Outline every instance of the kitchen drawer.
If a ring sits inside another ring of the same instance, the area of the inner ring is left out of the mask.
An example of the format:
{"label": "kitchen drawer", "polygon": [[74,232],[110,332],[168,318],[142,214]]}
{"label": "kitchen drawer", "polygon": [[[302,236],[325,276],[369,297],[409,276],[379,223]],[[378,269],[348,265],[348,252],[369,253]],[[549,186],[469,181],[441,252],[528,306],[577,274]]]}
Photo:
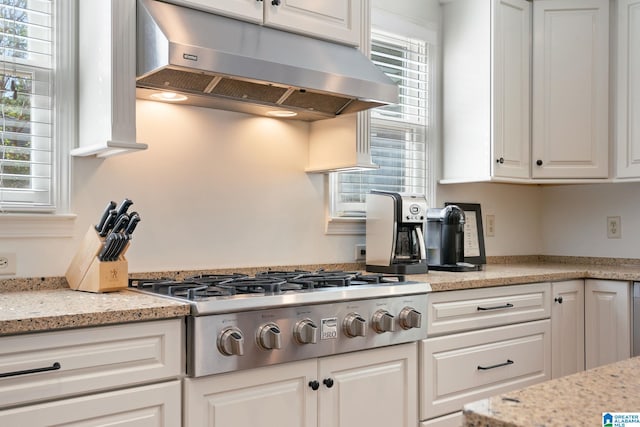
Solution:
{"label": "kitchen drawer", "polygon": [[461,410],[464,404],[483,398],[550,379],[551,373],[550,320],[543,320],[427,339],[422,341],[420,357],[421,368],[420,388],[421,392],[420,419],[428,419]]}
{"label": "kitchen drawer", "polygon": [[150,427],[154,426],[161,427],[180,426],[181,418],[181,395],[180,380],[173,381],[78,397],[18,407],[4,410],[0,410],[0,425],[4,426],[47,427],[55,426],[78,427],[108,427]]}
{"label": "kitchen drawer", "polygon": [[452,414],[450,414],[433,419],[425,421],[420,423],[419,427],[462,427],[464,422],[463,411],[459,411]]}
{"label": "kitchen drawer", "polygon": [[183,370],[183,322],[179,319],[87,328],[23,335],[0,337],[0,407],[6,407],[54,398],[59,398],[156,381],[179,376]]}
{"label": "kitchen drawer", "polygon": [[550,318],[550,297],[551,287],[550,283],[538,283],[534,284],[518,285],[430,293],[428,301],[427,320],[427,332],[429,337],[444,334],[484,328],[541,319]]}

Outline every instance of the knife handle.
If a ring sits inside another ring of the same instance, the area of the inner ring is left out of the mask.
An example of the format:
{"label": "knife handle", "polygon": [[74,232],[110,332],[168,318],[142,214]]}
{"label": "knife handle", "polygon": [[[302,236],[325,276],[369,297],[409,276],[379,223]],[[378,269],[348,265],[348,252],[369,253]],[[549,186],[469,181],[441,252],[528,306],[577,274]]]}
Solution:
{"label": "knife handle", "polygon": [[109,212],[107,219],[104,223],[103,226],[99,232],[100,237],[106,237],[109,232],[109,230],[113,228],[115,221],[117,217],[117,210],[112,208]]}
{"label": "knife handle", "polygon": [[106,222],[109,217],[110,211],[116,208],[116,204],[114,201],[110,201],[103,213],[99,221],[95,226],[95,230],[99,232],[101,232]]}
{"label": "knife handle", "polygon": [[124,230],[129,222],[129,217],[127,214],[123,214],[119,216],[118,217],[113,228],[113,233],[119,233]]}
{"label": "knife handle", "polygon": [[132,234],[136,227],[138,223],[141,219],[140,215],[136,212],[132,212],[130,216],[129,217],[129,224],[128,222],[126,229],[125,227],[124,233],[130,237],[131,233]]}
{"label": "knife handle", "polygon": [[113,248],[114,242],[116,238],[115,234],[111,233],[103,243],[103,245],[101,250],[98,255],[98,259],[101,261],[108,261],[108,257]]}
{"label": "knife handle", "polygon": [[125,214],[130,206],[133,204],[133,201],[127,198],[125,198],[117,209],[118,217],[119,217]]}

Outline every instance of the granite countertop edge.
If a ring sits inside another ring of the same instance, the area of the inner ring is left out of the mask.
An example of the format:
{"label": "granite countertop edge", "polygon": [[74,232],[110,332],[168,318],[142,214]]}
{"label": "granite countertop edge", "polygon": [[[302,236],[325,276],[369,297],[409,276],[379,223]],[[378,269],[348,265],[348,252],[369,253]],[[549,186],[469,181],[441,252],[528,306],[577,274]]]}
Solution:
{"label": "granite countertop edge", "polygon": [[602,413],[637,413],[640,402],[640,384],[637,380],[637,375],[640,370],[640,356],[620,361],[550,380],[541,382],[516,390],[500,394],[463,405],[464,426],[517,427],[549,426],[553,425],[572,426],[602,425]]}
{"label": "granite countertop edge", "polygon": [[[64,278],[19,278],[0,281],[0,336],[42,331],[182,317],[190,313],[190,304],[128,290],[100,294],[70,290]],[[536,262],[507,264],[490,264],[482,271],[459,273],[432,271],[426,274],[407,276],[407,280],[429,282],[434,292],[501,286],[540,282],[590,278],[610,280],[640,281],[640,264],[624,265]],[[327,269],[364,270],[364,266],[357,264],[332,264],[321,266]],[[160,277],[187,275],[193,272],[159,272],[154,274]],[[319,266],[287,267],[307,269]],[[130,274],[133,278],[142,274]],[[227,270],[211,270],[215,272],[222,272]],[[248,275],[254,272],[247,269]]]}

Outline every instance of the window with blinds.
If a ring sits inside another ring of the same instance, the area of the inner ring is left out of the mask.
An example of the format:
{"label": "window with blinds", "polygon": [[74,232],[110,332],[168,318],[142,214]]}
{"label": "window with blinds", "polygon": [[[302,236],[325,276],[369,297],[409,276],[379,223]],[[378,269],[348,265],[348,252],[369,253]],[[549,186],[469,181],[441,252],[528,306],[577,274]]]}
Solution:
{"label": "window with blinds", "polygon": [[370,138],[372,161],[381,167],[375,170],[354,172],[342,172],[333,174],[333,204],[332,209],[334,217],[365,217],[366,194],[373,190],[379,190],[426,194],[427,182],[427,126],[429,122],[430,72],[429,44],[424,41],[401,37],[379,31],[372,30],[371,60],[381,69],[398,85],[400,103],[371,110],[371,133]]}
{"label": "window with blinds", "polygon": [[53,0],[0,0],[0,113],[0,211],[50,210],[54,208],[53,149],[53,63]]}

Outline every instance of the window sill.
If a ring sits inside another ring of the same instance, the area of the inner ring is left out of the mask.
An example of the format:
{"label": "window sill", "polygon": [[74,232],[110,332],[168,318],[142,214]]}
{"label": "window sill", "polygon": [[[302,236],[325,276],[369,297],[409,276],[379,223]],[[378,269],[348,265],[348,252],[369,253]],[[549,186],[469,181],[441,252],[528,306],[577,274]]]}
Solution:
{"label": "window sill", "polygon": [[74,233],[76,214],[58,214],[54,215],[42,214],[0,214],[0,238],[68,238],[73,236]]}
{"label": "window sill", "polygon": [[365,223],[365,218],[345,218],[337,217],[328,219],[325,234],[330,235],[365,235],[366,226]]}

